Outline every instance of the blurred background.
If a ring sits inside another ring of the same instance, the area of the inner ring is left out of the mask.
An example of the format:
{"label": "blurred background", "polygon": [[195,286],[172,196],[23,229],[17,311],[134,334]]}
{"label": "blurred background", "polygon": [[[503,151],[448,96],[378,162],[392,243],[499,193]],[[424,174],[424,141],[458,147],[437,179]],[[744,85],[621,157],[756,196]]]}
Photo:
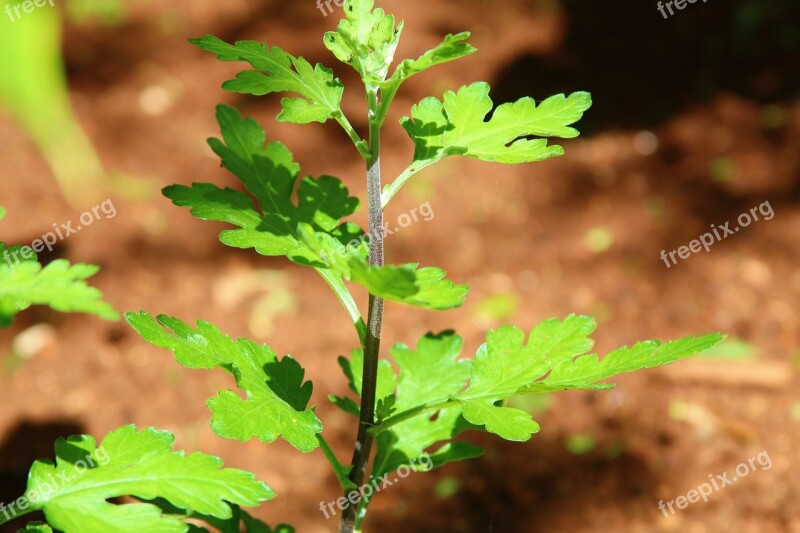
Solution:
{"label": "blurred background", "polygon": [[[387,237],[387,260],[444,267],[453,280],[473,287],[465,308],[439,314],[389,304],[383,344],[414,343],[428,331],[457,328],[472,355],[491,328],[507,322],[527,330],[546,318],[580,312],[598,317],[597,348],[600,353],[647,338],[668,339],[720,330],[731,340],[701,358],[619,379],[615,391],[538,397],[520,403],[544,429],[528,443],[512,444],[484,435],[465,436],[488,449],[484,458],[413,476],[380,493],[365,523],[366,531],[508,532],[579,531],[800,532],[800,360],[800,5],[794,0],[740,0],[697,2],[665,19],[654,1],[606,2],[543,0],[385,0],[377,3],[407,21],[397,58],[416,56],[438,43],[444,33],[471,30],[479,53],[413,78],[398,98],[384,136],[384,173],[391,177],[405,168],[414,150],[397,120],[422,98],[481,79],[491,82],[495,103],[577,90],[592,91],[595,104],[579,126],[584,135],[565,144],[566,156],[543,163],[510,167],[453,158],[416,176],[388,208],[389,221],[428,201],[435,216]],[[103,270],[93,281],[116,307],[211,321],[231,336],[248,336],[300,361],[307,369],[326,436],[342,459],[349,459],[356,429],[351,418],[330,406],[325,396],[348,392],[335,360],[358,344],[338,303],[317,275],[281,260],[226,248],[216,238],[223,226],[195,220],[158,193],[167,184],[199,181],[237,188],[204,141],[217,133],[213,106],[228,102],[261,122],[270,137],[288,144],[307,175],[336,174],[361,198],[365,192],[363,167],[348,138],[333,125],[278,125],[279,96],[255,98],[224,93],[219,86],[242,66],[218,61],[185,42],[209,32],[226,40],[257,39],[334,68],[345,84],[345,110],[358,130],[366,126],[363,98],[355,75],[324,50],[320,35],[340,18],[321,14],[314,1],[56,0],[16,19],[0,11],[0,202],[9,212],[0,226],[0,241],[24,245],[110,198],[117,215],[94,222],[40,257],[98,264]],[[32,308],[0,335],[0,502],[22,495],[31,461],[50,456],[57,436],[89,432],[99,437],[121,425],[155,426],[177,434],[177,447],[219,455],[231,466],[252,470],[280,494],[256,513],[271,524],[290,522],[302,533],[336,530],[318,509],[340,492],[321,452],[304,456],[282,441],[269,445],[224,441],[212,435],[205,400],[232,383],[224,374],[184,370],[167,353],[145,344],[125,324]],[[659,500],[671,500],[766,450],[774,464],[667,518],[658,508]],[[660,256],[737,217],[766,202],[774,209],[774,219],[760,221],[668,269]]]}

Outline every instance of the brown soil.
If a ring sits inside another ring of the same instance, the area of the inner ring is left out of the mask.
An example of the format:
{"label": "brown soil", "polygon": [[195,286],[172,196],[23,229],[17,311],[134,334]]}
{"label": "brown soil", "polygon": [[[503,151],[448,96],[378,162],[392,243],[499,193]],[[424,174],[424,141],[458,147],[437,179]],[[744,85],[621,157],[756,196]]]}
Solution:
{"label": "brown soil", "polygon": [[[596,105],[587,117],[584,137],[566,144],[567,156],[545,163],[511,167],[454,159],[422,174],[391,204],[390,220],[427,201],[435,211],[435,220],[410,226],[388,239],[388,260],[442,266],[452,279],[472,285],[466,307],[443,314],[389,305],[384,343],[414,343],[425,332],[457,327],[472,354],[499,319],[480,315],[477,304],[490,295],[518,293],[518,308],[506,321],[527,329],[549,317],[581,312],[599,317],[598,351],[646,338],[666,339],[720,330],[754,345],[759,357],[741,364],[720,358],[717,372],[652,370],[620,379],[614,392],[559,394],[537,419],[544,429],[528,443],[514,445],[486,435],[467,435],[488,450],[484,458],[413,476],[379,495],[365,524],[367,531],[511,532],[580,531],[800,532],[800,477],[796,476],[800,443],[798,348],[800,344],[800,110],[797,54],[771,49],[769,28],[738,49],[728,5],[696,3],[666,22],[646,0],[637,9],[589,2],[409,0],[381,2],[407,22],[399,56],[416,55],[434,44],[442,33],[472,29],[479,54],[413,79],[396,104],[392,124],[418,99],[479,79],[492,82],[498,101],[582,89],[593,91]],[[224,248],[215,237],[221,226],[197,221],[155,192],[166,184],[199,181],[235,186],[204,142],[217,133],[212,108],[221,101],[235,104],[292,149],[307,175],[340,175],[356,194],[364,196],[363,170],[346,137],[333,126],[277,125],[278,97],[242,98],[218,89],[236,69],[190,47],[185,38],[210,33],[228,40],[254,38],[333,66],[318,36],[336,22],[317,11],[312,0],[247,2],[136,2],[122,27],[68,26],[65,46],[75,109],[107,167],[137,176],[154,193],[139,202],[116,195],[117,217],[85,229],[61,244],[57,255],[103,267],[94,282],[117,308],[209,320],[229,334],[267,342],[277,353],[291,353],[306,367],[326,436],[342,459],[350,457],[354,421],[329,405],[326,395],[348,392],[335,358],[354,348],[354,334],[338,304],[317,275],[284,261]],[[334,531],[337,525],[319,512],[319,502],[339,497],[337,484],[320,452],[304,456],[286,444],[238,443],[219,439],[210,432],[205,400],[232,383],[224,374],[184,370],[164,351],[148,346],[124,324],[36,309],[23,313],[12,328],[0,334],[0,354],[9,354],[14,337],[35,324],[51,324],[56,339],[24,362],[4,355],[9,370],[0,376],[5,406],[0,412],[0,502],[20,495],[31,460],[50,456],[56,436],[84,432],[100,436],[121,425],[153,426],[176,433],[178,447],[220,455],[229,466],[250,469],[280,494],[256,512],[271,523],[289,522],[301,532]],[[0,167],[7,218],[0,227],[3,242],[25,243],[78,214],[63,201],[43,160],[15,123],[0,120]],[[767,200],[774,215],[667,270],[660,256]],[[671,500],[766,450],[773,464],[667,519],[658,508],[659,500]],[[385,173],[398,174],[410,158],[412,148],[400,126],[393,125],[385,137]],[[346,85],[346,111],[355,118],[364,114],[353,73],[335,64]],[[590,246],[586,234],[597,228],[614,239],[607,251]],[[597,444],[582,456],[568,450],[566,443],[589,434]],[[166,103],[152,114],[151,95]],[[457,479],[455,495],[441,495]]]}

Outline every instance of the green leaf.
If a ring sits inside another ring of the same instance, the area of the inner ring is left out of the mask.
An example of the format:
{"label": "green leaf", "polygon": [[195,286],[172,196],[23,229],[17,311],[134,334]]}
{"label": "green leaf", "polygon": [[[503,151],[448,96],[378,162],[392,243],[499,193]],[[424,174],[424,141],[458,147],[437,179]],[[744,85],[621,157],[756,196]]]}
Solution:
{"label": "green leaf", "polygon": [[327,397],[331,403],[343,411],[356,417],[360,417],[360,406],[354,401],[352,399],[331,394]]}
{"label": "green leaf", "polygon": [[323,122],[341,115],[340,105],[344,88],[340,80],[335,79],[331,70],[319,64],[312,68],[311,64],[301,57],[295,57],[276,47],[271,48],[265,44],[252,41],[239,41],[232,45],[213,36],[207,35],[201,38],[191,39],[189,41],[204,50],[215,54],[222,61],[243,61],[249,63],[255,70],[241,71],[235,79],[224,83],[222,88],[235,92],[257,95],[263,95],[275,92],[290,92],[299,94],[302,98],[287,98],[282,101],[283,111],[278,116],[279,121],[300,123],[315,122]]}
{"label": "green leaf", "polygon": [[539,426],[527,412],[497,404],[501,401],[516,395],[532,382],[540,378],[558,362],[571,359],[587,352],[593,344],[589,336],[597,325],[591,317],[573,315],[562,321],[553,319],[545,321],[533,329],[526,345],[525,334],[520,330],[509,325],[488,333],[486,342],[477,353],[473,366],[468,389],[454,397],[463,404],[463,416],[471,423],[485,426],[486,430],[511,441],[526,441],[539,430]]}
{"label": "green leaf", "polygon": [[458,285],[451,281],[444,278],[446,271],[436,267],[425,267],[417,270],[417,264],[410,264],[400,268],[414,269],[415,284],[418,288],[417,292],[410,297],[403,299],[404,303],[429,309],[444,310],[460,307],[464,302],[469,289],[468,285]]}
{"label": "green leaf", "polygon": [[188,455],[171,450],[175,439],[171,433],[148,429],[139,432],[131,425],[112,431],[98,448],[91,436],[72,437],[56,441],[56,463],[37,461],[31,469],[26,493],[33,509],[43,511],[49,524],[66,533],[79,533],[87,531],[101,531],[111,533],[138,533],[143,531],[161,533],[183,533],[189,528],[179,517],[162,514],[159,508],[152,504],[140,503],[120,505],[109,503],[109,499],[128,496],[146,499],[163,498],[179,509],[190,510],[223,519],[233,516],[229,503],[248,506],[254,506],[275,496],[274,492],[250,473],[233,469],[222,469],[221,459],[200,453]]}
{"label": "green leaf", "polygon": [[[434,402],[462,390],[466,384],[470,366],[470,361],[457,360],[462,344],[461,338],[449,331],[437,335],[429,334],[418,343],[416,351],[400,343],[391,348],[392,355],[400,368],[400,377],[395,376],[391,364],[385,360],[379,361],[376,397],[378,405],[378,423],[395,413],[415,407],[423,403]],[[446,442],[436,450],[428,451],[437,443],[450,440],[469,427],[460,415],[460,409],[447,408],[435,411],[427,411],[424,416],[414,417],[398,424],[378,436],[373,476],[381,476],[403,465],[420,464],[426,453],[433,469],[449,462],[478,457],[484,453],[480,447],[464,442]],[[351,390],[360,396],[363,360],[362,350],[354,350],[350,361],[340,357],[339,363],[348,379]],[[350,399],[335,397],[334,404],[358,417],[360,407]]]}
{"label": "green leaf", "polygon": [[397,364],[400,370],[397,386],[397,401],[396,406],[400,411],[441,399],[460,392],[466,385],[472,362],[464,359],[458,359],[463,346],[463,339],[450,330],[436,335],[429,333],[418,342],[415,350],[404,344],[395,344],[391,349],[391,356]]}
{"label": "green leaf", "polygon": [[407,59],[401,62],[391,77],[383,87],[387,88],[395,84],[400,84],[414,75],[422,72],[434,66],[448,62],[473,54],[477,49],[465,42],[470,38],[470,32],[463,32],[456,34],[448,34],[441,43],[415,60]]}
{"label": "green leaf", "polygon": [[[340,356],[338,360],[339,365],[347,378],[350,389],[360,398],[363,375],[363,360],[364,354],[363,349],[352,350],[350,359]],[[394,392],[396,385],[396,377],[390,362],[382,359],[378,363],[376,394],[376,402],[385,401]],[[349,398],[330,395],[329,401],[344,411],[357,417],[360,417],[360,405]]]}
{"label": "green leaf", "polygon": [[322,232],[347,243],[363,234],[354,224],[339,224],[340,219],[354,213],[359,205],[358,199],[350,196],[342,181],[332,177],[304,178],[297,188],[298,204],[292,202],[299,175],[299,167],[286,147],[277,141],[266,144],[265,131],[251,118],[243,119],[236,109],[223,105],[217,107],[217,116],[224,140],[212,139],[208,143],[220,157],[224,166],[240,179],[255,200],[244,193],[210,184],[194,184],[190,187],[176,185],[165,188],[164,193],[175,205],[191,208],[191,213],[200,219],[226,222],[237,226],[241,229],[224,231],[219,237],[223,243],[236,248],[255,248],[260,254],[268,256],[285,256],[299,264],[325,266],[321,257],[307,246],[298,233],[298,225],[308,226],[312,232]]}
{"label": "green leaf", "polygon": [[[294,205],[290,198],[295,189],[300,169],[288,148],[276,141],[268,144],[265,149],[266,133],[253,118],[243,118],[235,108],[221,105],[217,109],[217,117],[224,139],[209,139],[209,145],[221,158],[223,166],[237,176],[256,199],[263,213],[279,215],[283,222],[283,229],[293,231],[299,222],[310,224],[319,231],[335,232],[340,219],[356,212],[360,203],[358,199],[350,196],[347,189],[340,180],[329,176],[313,179],[307,178],[301,181],[297,190],[298,204]],[[281,221],[274,220],[275,226],[281,226]]]}
{"label": "green leaf", "polygon": [[403,27],[402,21],[395,29],[395,17],[388,15],[380,8],[373,10],[374,0],[345,0],[343,6],[346,18],[341,20],[336,31],[327,32],[324,37],[325,46],[341,61],[352,66],[368,84],[384,80],[394,59],[394,55]]}
{"label": "green leaf", "polygon": [[445,271],[435,267],[418,268],[418,264],[396,265],[388,265],[380,267],[372,267],[367,264],[368,244],[366,240],[360,239],[345,245],[328,234],[311,231],[309,227],[300,225],[299,230],[307,247],[323,260],[325,267],[335,272],[344,278],[364,286],[370,293],[384,299],[430,309],[445,310],[463,305],[469,289],[466,285],[457,285],[450,280],[444,279]]}
{"label": "green leaf", "polygon": [[587,336],[595,329],[595,321],[589,317],[572,315],[563,321],[547,320],[531,331],[527,344],[523,331],[508,326],[489,332],[486,343],[478,352],[472,368],[469,387],[452,398],[463,404],[463,416],[472,424],[485,426],[487,430],[508,440],[519,441],[528,440],[540,427],[522,410],[502,406],[501,401],[520,394],[539,393],[570,389],[605,389],[613,386],[599,382],[621,373],[670,363],[708,349],[723,339],[723,335],[713,334],[697,339],[689,337],[663,345],[654,341],[642,342],[631,349],[621,348],[600,361],[597,355],[585,355],[593,343]]}
{"label": "green leaf", "polygon": [[[182,516],[182,518],[202,521],[213,527],[221,533],[294,533],[294,528],[286,524],[281,524],[274,530],[262,521],[255,518],[237,505],[231,505],[231,516],[227,518],[220,518],[200,513],[193,510],[183,510],[173,505],[168,501],[162,498],[149,501],[144,501],[158,507],[165,515]],[[192,525],[198,533],[209,533],[208,529]]]}
{"label": "green leaf", "polygon": [[[572,315],[563,320],[550,319],[535,327],[528,336],[515,327],[507,326],[488,332],[486,343],[480,348],[471,364],[457,359],[462,341],[450,333],[435,337],[429,336],[421,341],[415,353],[402,346],[393,348],[392,354],[401,370],[396,393],[396,414],[375,429],[379,449],[375,462],[384,473],[438,441],[445,441],[466,429],[481,428],[511,441],[526,441],[540,428],[526,411],[504,406],[504,401],[520,395],[574,389],[602,390],[614,386],[604,381],[618,374],[670,363],[709,349],[723,340],[724,335],[712,334],[697,338],[689,337],[664,344],[648,341],[614,351],[602,360],[596,355],[586,355],[594,344],[589,335],[594,331],[596,323],[591,317]],[[442,448],[442,455],[462,453]],[[469,373],[468,386],[465,373]]]}
{"label": "green leaf", "polygon": [[456,34],[448,34],[442,42],[434,48],[426,52],[417,59],[406,59],[401,62],[390,78],[381,84],[382,95],[384,102],[384,109],[390,103],[401,85],[414,75],[425,71],[437,65],[452,61],[473,54],[477,49],[465,42],[470,38],[470,32],[463,32]]}
{"label": "green leaf", "polygon": [[[460,407],[450,407],[432,411],[426,411],[424,416],[416,416],[393,426],[390,430],[383,431],[376,439],[377,449],[373,467],[373,475],[377,477],[395,470],[400,466],[412,463],[419,463],[426,455],[432,463],[432,468],[437,468],[451,462],[480,457],[485,453],[481,447],[465,442],[451,441],[466,429],[483,429],[471,425],[463,418]],[[441,441],[445,443],[434,451],[433,447]],[[435,414],[435,420],[431,419]]]}
{"label": "green leaf", "polygon": [[386,397],[379,399],[376,404],[375,417],[376,424],[380,424],[396,412],[395,402],[396,404],[396,398],[392,393]]}
{"label": "green leaf", "polygon": [[292,526],[284,523],[280,524],[273,529],[262,522],[254,518],[246,512],[243,512],[243,523],[245,527],[244,533],[295,533],[296,529]]}
{"label": "green leaf", "polygon": [[[340,356],[338,362],[348,380],[349,387],[357,396],[361,397],[361,389],[363,377],[363,361],[364,353],[362,349],[357,349],[352,351],[350,360]],[[397,378],[390,362],[382,358],[378,363],[376,394],[376,400],[380,400],[386,398],[394,392],[397,382]]]}
{"label": "green leaf", "polygon": [[223,165],[239,178],[253,198],[244,193],[210,184],[176,185],[165,188],[163,193],[177,205],[191,208],[191,213],[198,218],[229,223],[240,228],[221,232],[220,239],[226,245],[242,249],[252,248],[265,256],[285,256],[297,264],[330,270],[345,279],[361,284],[372,294],[386,299],[434,309],[446,309],[462,305],[468,289],[444,279],[444,271],[434,268],[417,269],[417,265],[391,266],[372,268],[367,265],[368,240],[359,227],[351,223],[341,223],[341,219],[354,213],[360,204],[338,179],[328,176],[301,179],[297,192],[298,204],[292,200],[299,174],[299,167],[286,147],[276,141],[266,145],[266,133],[253,119],[243,119],[236,109],[219,105],[217,114],[224,140],[212,139],[209,143],[222,160]]}
{"label": "green leaf", "polygon": [[636,344],[632,348],[622,347],[612,352],[601,360],[594,354],[578,357],[574,360],[560,361],[543,380],[532,383],[524,388],[523,392],[534,393],[575,389],[590,389],[601,390],[613,388],[614,385],[602,381],[623,373],[669,364],[691,355],[703,352],[723,341],[726,337],[721,334],[711,334],[699,338],[689,337],[663,344],[657,341],[647,341]]}
{"label": "green leaf", "polygon": [[500,105],[495,109],[489,94],[489,85],[483,81],[461,88],[458,92],[448,91],[442,101],[430,96],[412,107],[412,116],[403,118],[401,123],[415,144],[415,153],[411,165],[393,182],[384,187],[381,203],[384,208],[404,184],[418,172],[451,155],[461,155],[486,161],[515,164],[539,161],[564,154],[561,145],[548,145],[548,137],[572,138],[579,134],[572,126],[591,105],[591,95],[585,92],[553,96],[538,104],[532,98],[526,97],[514,102]]}
{"label": "green leaf", "polygon": [[[400,374],[397,379],[396,400],[393,406],[398,413],[423,405],[440,402],[461,391],[466,385],[470,370],[470,360],[458,360],[463,344],[462,339],[450,330],[437,335],[429,334],[421,339],[414,350],[403,344],[395,344],[390,353],[400,369]],[[451,440],[467,427],[463,423],[459,407],[457,407],[425,412],[425,416],[414,417],[395,425],[391,430],[380,435],[377,440],[378,448],[374,465],[375,475],[381,475],[395,469],[399,466],[419,457],[438,442]],[[477,457],[483,454],[482,448],[465,443],[447,443],[430,456],[435,468],[451,461]]]}
{"label": "green leaf", "polygon": [[416,146],[414,160],[416,164],[439,160],[449,155],[459,154],[486,161],[514,164],[544,160],[565,153],[560,145],[548,145],[547,137],[574,138],[579,131],[569,126],[579,120],[592,103],[589,93],[581,92],[574,93],[567,97],[563,95],[552,96],[537,105],[534,99],[526,97],[514,102],[501,105],[495,109],[490,120],[485,119],[495,106],[489,96],[489,85],[481,81],[461,88],[457,93],[450,91],[445,93],[443,102],[433,97],[427,98],[412,108],[412,118],[404,118],[401,122]]}
{"label": "green leaf", "polygon": [[27,525],[25,529],[19,529],[16,533],[54,533],[51,527],[45,523],[41,522],[32,522]]}
{"label": "green leaf", "polygon": [[20,254],[15,255],[23,260],[18,263],[12,259],[15,253],[21,251],[20,247],[7,248],[0,243],[0,254],[7,260],[0,263],[0,327],[6,327],[12,323],[14,315],[34,305],[46,305],[57,311],[64,312],[79,312],[91,314],[110,320],[118,320],[118,315],[111,305],[102,300],[102,294],[98,289],[90,287],[85,281],[97,273],[99,268],[93,265],[81,264],[72,265],[66,260],[58,259],[43,267],[34,258],[26,258]]}
{"label": "green leaf", "polygon": [[[484,449],[479,446],[465,442],[449,442],[429,454],[429,458],[432,464],[430,470],[438,468],[448,463],[477,458],[483,456],[485,453]],[[470,427],[467,429],[480,429]]]}
{"label": "green leaf", "polygon": [[385,299],[434,310],[448,310],[463,305],[469,289],[466,285],[457,285],[453,282],[444,278],[445,271],[435,267],[418,268],[417,264],[398,266],[388,265],[380,268],[368,267],[363,261],[351,260],[349,264],[349,279],[368,288],[371,294]]}
{"label": "green leaf", "polygon": [[557,364],[583,354],[592,348],[593,342],[588,336],[595,330],[596,324],[592,317],[571,315],[564,320],[550,319],[543,322],[532,330],[526,344],[525,334],[520,330],[512,326],[504,326],[487,334],[487,343],[480,348],[473,363],[469,389],[456,397],[461,400],[469,400],[476,397],[492,398],[489,403],[515,395],[522,388],[540,378]]}
{"label": "green leaf", "polygon": [[254,437],[266,443],[272,442],[279,436],[303,452],[309,452],[318,447],[317,434],[322,432],[322,425],[311,408],[306,408],[314,388],[311,382],[303,382],[305,370],[289,355],[280,360],[269,347],[241,338],[235,341],[224,335],[212,323],[197,321],[197,330],[178,320],[162,315],[156,320],[146,312],[127,313],[126,320],[144,339],[157,346],[173,351],[178,362],[185,367],[203,369],[221,368],[235,376],[237,386],[246,393],[245,399],[235,392],[228,390],[220,391],[217,397],[209,400],[208,405],[214,415],[211,422],[212,429],[219,436],[245,442]]}
{"label": "green leaf", "polygon": [[494,405],[490,402],[468,401],[463,404],[463,416],[469,421],[477,425],[484,425],[487,432],[496,434],[507,440],[514,441],[527,441],[533,433],[539,432],[540,428],[539,424],[534,421],[528,413],[519,409]]}

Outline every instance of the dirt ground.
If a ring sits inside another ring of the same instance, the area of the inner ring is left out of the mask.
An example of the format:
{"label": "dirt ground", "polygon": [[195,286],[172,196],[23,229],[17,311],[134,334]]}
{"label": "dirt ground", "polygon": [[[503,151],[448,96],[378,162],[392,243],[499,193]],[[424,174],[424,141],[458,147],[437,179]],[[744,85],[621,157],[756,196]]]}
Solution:
{"label": "dirt ground", "polygon": [[[389,304],[383,343],[413,343],[426,332],[456,327],[472,355],[491,328],[505,322],[526,329],[549,317],[580,313],[598,316],[597,347],[600,353],[644,339],[665,339],[722,330],[736,340],[713,357],[623,377],[613,392],[557,394],[534,408],[543,431],[525,444],[506,443],[485,434],[464,437],[487,448],[486,457],[413,476],[380,493],[365,523],[365,531],[508,532],[800,532],[800,315],[800,83],[798,49],[776,50],[769,38],[784,31],[766,26],[741,45],[730,5],[696,3],[667,21],[648,0],[633,8],[586,2],[409,0],[380,2],[407,22],[398,57],[417,55],[437,43],[443,33],[471,29],[478,54],[414,78],[398,99],[384,139],[385,174],[396,175],[407,165],[413,150],[397,120],[420,98],[481,79],[491,82],[497,103],[530,94],[539,100],[556,92],[590,90],[595,98],[579,139],[565,143],[567,156],[543,163],[506,167],[454,158],[417,176],[387,210],[391,220],[428,201],[436,214],[387,238],[387,260],[444,267],[451,279],[472,286],[466,307],[442,314]],[[359,130],[365,125],[362,97],[352,72],[337,64],[321,44],[321,32],[336,25],[309,0],[252,2],[133,2],[122,26],[68,25],[65,50],[74,107],[107,168],[133,175],[138,193],[114,192],[117,216],[86,228],[59,245],[57,256],[102,266],[94,282],[116,308],[209,320],[231,336],[247,336],[297,358],[307,370],[326,437],[343,460],[349,458],[356,428],[350,418],[328,404],[327,394],[347,394],[347,383],[335,361],[357,343],[340,305],[316,274],[280,260],[226,248],[216,240],[222,225],[198,221],[157,193],[162,186],[196,181],[236,187],[204,141],[217,133],[213,110],[217,102],[234,104],[292,150],[306,175],[335,174],[363,198],[363,168],[347,137],[331,125],[298,126],[275,123],[280,99],[233,96],[218,87],[238,69],[191,47],[184,39],[210,33],[227,40],[258,39],[334,67],[345,84],[345,109]],[[339,496],[338,486],[320,451],[304,456],[288,445],[224,441],[211,433],[205,400],[233,384],[225,374],[182,369],[167,352],[147,345],[125,324],[33,308],[0,334],[0,502],[20,496],[31,461],[50,456],[56,436],[86,432],[100,437],[120,425],[153,426],[176,433],[178,447],[221,456],[229,466],[251,470],[280,494],[255,512],[270,523],[289,522],[301,533],[335,531],[318,506]],[[81,213],[63,201],[46,163],[18,126],[0,115],[0,203],[8,209],[0,240],[23,244]],[[775,214],[669,268],[659,256],[767,202]],[[720,475],[765,452],[772,467],[759,465],[710,497],[668,517],[657,507]],[[21,333],[34,326],[46,342],[23,359],[10,352]]]}

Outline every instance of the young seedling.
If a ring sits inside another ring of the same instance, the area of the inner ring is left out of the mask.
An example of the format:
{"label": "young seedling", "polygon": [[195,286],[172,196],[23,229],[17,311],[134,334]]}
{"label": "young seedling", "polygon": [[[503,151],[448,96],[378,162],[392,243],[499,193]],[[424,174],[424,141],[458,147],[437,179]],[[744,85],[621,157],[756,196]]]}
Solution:
{"label": "young seedling", "polygon": [[[480,447],[453,439],[466,429],[486,431],[512,441],[527,441],[540,428],[527,412],[502,405],[509,397],[575,389],[609,389],[608,379],[620,373],[671,363],[714,346],[723,336],[715,334],[665,343],[649,341],[615,351],[603,358],[589,353],[595,320],[584,315],[548,320],[526,332],[510,325],[491,331],[473,359],[460,358],[462,339],[453,332],[426,335],[413,348],[396,343],[389,352],[399,372],[379,353],[385,300],[432,309],[449,309],[463,304],[468,288],[446,280],[440,268],[384,264],[383,210],[411,176],[451,155],[509,164],[530,163],[564,154],[564,149],[547,138],[575,138],[579,133],[572,126],[592,104],[588,92],[552,96],[539,103],[530,97],[494,107],[488,83],[478,82],[419,102],[401,122],[416,147],[412,163],[384,188],[381,173],[381,131],[390,106],[403,83],[415,74],[474,53],[466,32],[445,37],[441,44],[416,59],[405,59],[389,74],[404,24],[366,0],[346,0],[338,30],[324,34],[324,44],[338,59],[358,72],[365,87],[368,125],[365,137],[355,130],[340,107],[344,86],[329,68],[255,41],[228,43],[210,35],[190,41],[224,61],[244,61],[251,65],[222,87],[244,94],[295,93],[283,99],[278,121],[296,123],[335,121],[342,127],[367,165],[368,239],[354,223],[341,221],[355,212],[360,203],[339,179],[328,176],[299,179],[299,167],[284,144],[268,140],[263,128],[231,107],[219,105],[216,113],[223,138],[208,141],[224,166],[240,179],[248,193],[204,183],[165,188],[165,195],[200,219],[226,222],[237,228],[221,232],[220,241],[233,248],[251,248],[264,256],[284,256],[298,265],[314,268],[340,299],[356,330],[359,347],[339,361],[360,404],[348,398],[330,397],[335,404],[359,419],[355,448],[349,467],[337,458],[322,435],[323,425],[309,404],[312,387],[299,363],[289,355],[279,358],[269,347],[244,339],[233,341],[208,322],[198,321],[196,329],[170,316],[151,317],[146,311],[128,315],[128,321],[146,340],[173,351],[179,363],[194,368],[220,368],[232,373],[245,396],[225,390],[209,401],[214,432],[223,437],[246,441],[255,437],[268,444],[280,436],[304,453],[321,447],[342,487],[340,532],[359,531],[372,496],[365,494],[367,472],[375,479],[427,457],[432,468],[481,455]],[[362,285],[370,295],[366,320],[361,316],[345,281]]]}
{"label": "young seedling", "polygon": [[[373,6],[373,0],[346,0],[339,28],[324,35],[324,44],[339,60],[357,70],[365,86],[368,122],[366,138],[356,131],[340,108],[344,86],[330,69],[260,43],[246,40],[230,44],[210,35],[191,41],[224,61],[244,61],[252,66],[222,86],[230,91],[258,95],[284,91],[298,95],[283,99],[278,121],[301,123],[335,121],[343,128],[366,163],[369,239],[353,223],[341,221],[355,212],[359,204],[340,180],[327,176],[298,180],[299,169],[285,145],[270,141],[259,125],[226,105],[216,111],[223,138],[209,141],[225,167],[239,178],[249,194],[209,184],[167,187],[164,194],[198,218],[230,223],[238,229],[224,231],[219,238],[228,246],[253,249],[265,256],[284,256],[295,263],[316,269],[342,302],[356,330],[361,346],[339,361],[361,405],[348,398],[330,397],[334,403],[360,420],[351,464],[345,468],[322,437],[322,423],[308,404],[312,389],[299,363],[245,339],[233,341],[202,320],[195,329],[172,317],[153,318],[145,312],[127,315],[130,323],[149,341],[174,351],[179,362],[192,368],[222,368],[232,373],[247,399],[227,390],[210,400],[213,429],[221,436],[245,441],[255,437],[269,444],[280,436],[305,453],[321,446],[344,490],[340,532],[359,531],[370,500],[364,485],[373,448],[371,475],[374,479],[427,456],[432,467],[481,455],[481,448],[452,439],[466,429],[483,430],[513,441],[527,441],[540,427],[526,412],[502,405],[512,396],[575,389],[611,389],[606,380],[618,374],[673,362],[709,348],[723,339],[717,334],[666,343],[650,341],[614,351],[602,359],[590,353],[595,320],[584,315],[548,320],[526,333],[510,325],[494,330],[473,359],[459,359],[463,340],[452,332],[426,335],[414,349],[398,343],[390,351],[399,373],[379,354],[385,300],[434,309],[447,309],[462,305],[468,288],[446,280],[442,269],[412,265],[384,265],[383,210],[411,176],[447,157],[457,155],[506,164],[529,163],[564,154],[563,149],[547,139],[577,137],[573,125],[592,104],[588,92],[553,96],[539,103],[529,97],[494,108],[488,84],[480,82],[447,92],[442,100],[433,97],[422,100],[401,123],[417,147],[408,168],[382,190],[380,134],[389,108],[402,84],[414,74],[473,53],[467,33],[448,35],[440,45],[416,59],[404,60],[388,75],[404,25]],[[344,280],[362,285],[370,293],[366,321],[362,318]],[[290,198],[297,187],[298,204]]]}
{"label": "young seedling", "polygon": [[[401,122],[416,147],[412,163],[385,188],[381,176],[381,130],[397,92],[410,76],[474,53],[466,32],[445,37],[441,44],[416,59],[405,59],[389,74],[404,24],[372,6],[374,0],[346,0],[338,30],[324,34],[324,44],[339,60],[355,69],[365,84],[368,132],[357,132],[341,109],[344,86],[331,69],[258,42],[242,41],[230,44],[210,35],[191,41],[225,61],[244,61],[252,66],[223,85],[231,91],[256,95],[287,91],[278,121],[300,123],[336,121],[344,130],[366,164],[369,233],[345,219],[355,213],[360,203],[340,180],[329,176],[299,178],[300,168],[285,145],[268,139],[262,127],[229,106],[217,107],[221,138],[208,141],[224,166],[240,179],[247,193],[206,183],[166,187],[164,194],[198,218],[228,223],[235,228],[220,233],[222,243],[268,256],[282,256],[299,265],[315,269],[342,303],[355,330],[358,347],[339,362],[358,401],[331,395],[331,402],[358,419],[356,442],[348,466],[338,458],[323,436],[323,424],[309,404],[313,388],[299,362],[289,355],[281,358],[267,346],[245,339],[231,339],[210,323],[199,320],[195,327],[168,316],[153,317],[145,311],[127,314],[127,321],[149,342],[172,351],[180,364],[195,369],[221,369],[231,373],[243,394],[224,389],[208,401],[213,432],[222,437],[246,442],[254,438],[269,444],[280,437],[302,452],[323,451],[344,491],[336,501],[342,532],[359,531],[375,491],[366,478],[379,479],[402,467],[425,470],[482,455],[480,447],[456,439],[465,430],[487,431],[510,441],[527,441],[540,428],[529,414],[503,404],[515,396],[578,389],[612,389],[607,380],[620,373],[671,363],[716,345],[724,336],[715,334],[665,343],[649,341],[615,350],[603,358],[590,353],[595,320],[585,315],[546,320],[527,332],[509,325],[488,332],[486,341],[473,358],[461,358],[463,340],[452,331],[426,335],[412,347],[397,343],[381,358],[381,333],[385,300],[443,311],[463,304],[468,288],[448,280],[441,268],[384,264],[383,210],[410,177],[449,156],[461,156],[511,165],[539,161],[564,154],[563,148],[548,139],[577,137],[574,125],[592,104],[588,92],[553,96],[538,103],[531,97],[494,107],[487,83],[478,82],[419,102]],[[261,492],[243,499],[223,490],[223,485],[197,485],[197,499],[180,497],[171,491],[132,493],[147,500],[163,495],[162,509],[181,518],[224,514],[225,509],[199,496],[205,490],[210,501],[251,505],[272,495]],[[88,505],[89,512],[104,515],[102,528],[56,525],[66,531],[129,531],[118,508]],[[366,320],[361,316],[345,280],[362,286],[370,296]],[[208,523],[226,532],[233,526],[210,519]],[[176,519],[173,531],[187,531],[189,526]],[[149,471],[158,474],[163,467],[152,464]],[[245,522],[246,531],[271,531],[252,528]]]}

